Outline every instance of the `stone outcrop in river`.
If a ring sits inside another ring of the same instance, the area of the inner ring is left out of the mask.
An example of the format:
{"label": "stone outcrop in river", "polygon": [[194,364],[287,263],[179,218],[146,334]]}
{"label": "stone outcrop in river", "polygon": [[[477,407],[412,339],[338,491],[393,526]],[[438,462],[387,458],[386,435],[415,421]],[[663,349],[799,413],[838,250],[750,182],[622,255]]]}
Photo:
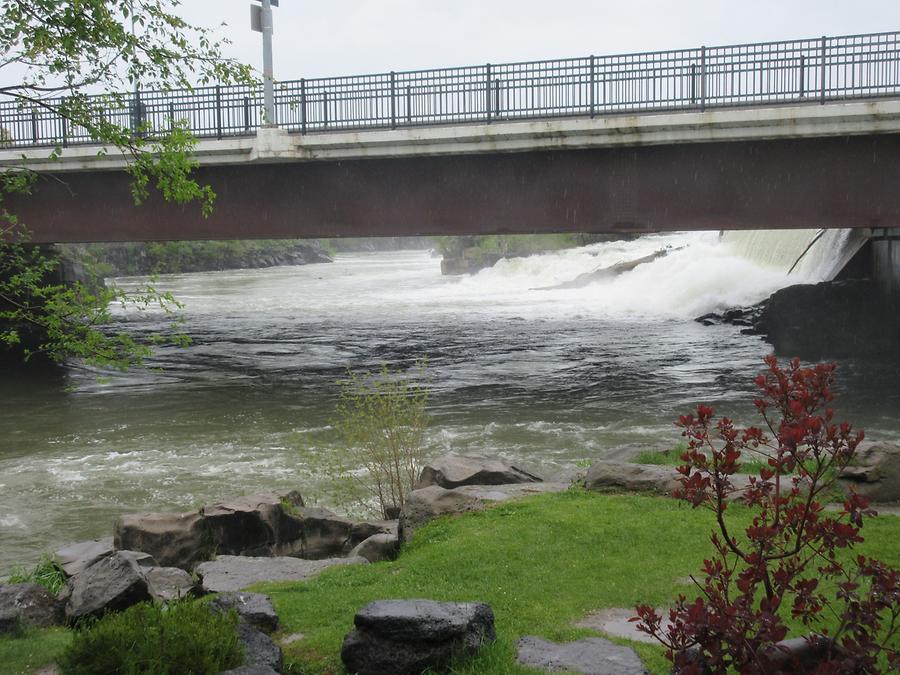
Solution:
{"label": "stone outcrop in river", "polygon": [[696,318],[699,322],[709,325],[724,323],[742,326],[745,334],[763,336],[773,347],[776,354],[813,361],[851,356],[893,354],[900,354],[900,300],[887,298],[872,280],[854,279],[791,286],[778,290],[766,300],[751,307],[729,309],[721,314],[712,313]]}

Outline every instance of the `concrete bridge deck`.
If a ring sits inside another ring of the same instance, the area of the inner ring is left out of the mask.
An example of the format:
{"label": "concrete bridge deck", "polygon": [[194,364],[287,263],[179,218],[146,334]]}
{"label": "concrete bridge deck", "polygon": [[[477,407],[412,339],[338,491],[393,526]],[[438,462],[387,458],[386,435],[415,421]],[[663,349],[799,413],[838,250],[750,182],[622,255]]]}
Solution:
{"label": "concrete bridge deck", "polygon": [[58,161],[46,160],[46,149],[4,150],[0,162],[8,167],[24,162],[43,173],[30,197],[9,199],[8,205],[30,229],[35,242],[123,241],[559,232],[648,232],[674,230],[836,227],[896,227],[900,222],[900,101],[877,101],[566,120],[305,135],[264,128],[256,137],[200,141],[198,179],[211,185],[219,197],[212,217],[203,219],[198,207],[167,204],[156,194],[141,208],[133,205],[123,158],[98,155],[96,146],[69,148]]}

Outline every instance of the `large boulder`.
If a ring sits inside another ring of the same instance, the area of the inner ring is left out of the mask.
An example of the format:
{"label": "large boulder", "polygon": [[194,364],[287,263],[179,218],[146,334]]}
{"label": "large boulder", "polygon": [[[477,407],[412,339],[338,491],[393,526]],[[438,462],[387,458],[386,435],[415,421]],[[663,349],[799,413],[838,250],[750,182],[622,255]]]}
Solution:
{"label": "large boulder", "polygon": [[170,567],[153,566],[142,569],[142,573],[147,581],[149,594],[156,600],[165,603],[171,602],[198,594],[198,585],[188,572],[178,567]]}
{"label": "large boulder", "polygon": [[372,563],[395,559],[399,546],[399,541],[396,534],[382,534],[375,534],[363,541],[350,551],[350,555],[362,557]]}
{"label": "large boulder", "polygon": [[424,488],[412,491],[408,494],[399,518],[399,541],[407,541],[411,539],[416,530],[432,520],[442,515],[463,513],[485,509],[485,502],[456,490],[447,489],[434,485]]}
{"label": "large boulder", "polygon": [[314,577],[326,569],[337,565],[364,564],[368,562],[363,558],[336,558],[320,560],[305,560],[292,557],[251,557],[222,555],[212,561],[200,563],[194,571],[200,576],[203,589],[208,592],[216,592],[239,591],[259,582],[270,581],[302,581]]}
{"label": "large boulder", "polygon": [[482,603],[445,603],[428,600],[383,600],[370,603],[358,612],[354,619],[355,629],[346,636],[341,651],[341,656],[348,672],[364,675],[418,675],[427,668],[439,669],[448,662],[453,654],[474,654],[483,643],[495,640],[494,615],[489,605]]}
{"label": "large boulder", "polygon": [[101,559],[112,554],[115,550],[113,537],[99,539],[71,544],[55,552],[53,558],[61,567],[68,577],[74,576]]}
{"label": "large boulder", "polygon": [[517,642],[517,660],[519,664],[547,672],[562,671],[587,675],[643,675],[647,672],[635,651],[629,647],[618,645],[599,637],[586,638],[574,642],[558,644],[538,637],[526,636]]}
{"label": "large boulder", "polygon": [[467,485],[496,485],[541,482],[541,478],[498,458],[479,455],[466,455],[448,454],[431,462],[422,469],[415,489],[419,489],[434,485],[449,489]]}
{"label": "large boulder", "polygon": [[652,492],[668,495],[682,486],[677,479],[679,475],[671,466],[637,464],[628,462],[611,460],[601,460],[593,463],[588,472],[585,481],[586,488],[590,490],[619,490],[639,492]]}
{"label": "large boulder", "polygon": [[301,521],[292,515],[303,506],[302,496],[296,491],[280,491],[239,497],[205,507],[202,512],[205,518],[217,554],[250,556],[283,553],[295,545],[299,547],[302,534]]}
{"label": "large boulder", "polygon": [[401,542],[409,541],[417,529],[436,517],[482,510],[490,504],[545,493],[566,491],[570,486],[566,483],[550,483],[542,482],[488,486],[469,485],[451,489],[447,489],[434,485],[410,492],[401,512],[399,522],[399,538]]}
{"label": "large boulder", "polygon": [[[765,333],[776,354],[800,358],[807,361],[817,361],[863,355],[879,356],[896,355],[900,349],[900,315],[890,297],[880,291],[876,282],[871,280],[850,279],[807,285],[792,285],[776,291],[768,300],[755,327],[759,332]],[[822,317],[841,317],[828,322],[827,330],[822,329]]]}
{"label": "large boulder", "polygon": [[283,656],[281,648],[273,642],[271,638],[245,620],[240,620],[238,626],[238,635],[243,647],[245,668],[252,668],[251,673],[270,672],[281,673],[283,666]]}
{"label": "large boulder", "polygon": [[368,521],[355,522],[351,530],[350,537],[346,545],[346,550],[351,550],[364,541],[375,535],[382,534],[392,535],[397,539],[399,528],[399,520],[372,520]]}
{"label": "large boulder", "polygon": [[114,544],[116,549],[142,551],[151,554],[160,565],[168,567],[176,567],[189,571],[196,562],[209,559],[215,550],[205,519],[199,511],[179,514],[155,513],[132,514],[123,516],[116,521],[114,531]]}
{"label": "large boulder", "polygon": [[847,490],[852,489],[876,502],[900,502],[900,444],[888,442],[863,442],[858,447],[853,465],[845,468],[839,476],[839,483]]}
{"label": "large boulder", "polygon": [[66,616],[68,620],[73,621],[90,616],[98,616],[107,611],[121,611],[135,604],[152,599],[145,576],[135,559],[122,552],[116,552],[99,560],[72,578],[70,582],[70,594],[66,608]]}
{"label": "large boulder", "polygon": [[61,624],[64,619],[64,603],[60,601],[44,587],[33,583],[20,583],[0,586],[0,635],[15,632],[21,628],[32,627],[46,627]]}
{"label": "large boulder", "polygon": [[301,534],[299,542],[299,548],[295,545],[286,547],[278,552],[281,555],[297,555],[302,558],[314,560],[339,556],[346,553],[347,549],[355,523],[349,519],[339,516],[324,508],[298,508],[291,515],[299,526]]}

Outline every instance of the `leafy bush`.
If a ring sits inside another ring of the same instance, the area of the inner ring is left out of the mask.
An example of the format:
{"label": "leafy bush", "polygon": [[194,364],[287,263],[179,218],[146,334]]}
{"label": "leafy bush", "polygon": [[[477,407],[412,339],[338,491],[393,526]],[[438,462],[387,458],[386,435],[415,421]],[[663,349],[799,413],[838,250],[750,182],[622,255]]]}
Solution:
{"label": "leafy bush", "polygon": [[9,583],[34,583],[43,586],[56,596],[66,583],[66,575],[58,563],[48,554],[43,554],[35,567],[30,572],[22,567],[14,568],[9,577]]}
{"label": "leafy bush", "polygon": [[[850,423],[835,423],[831,405],[834,363],[802,368],[796,358],[783,370],[773,355],[766,358],[767,370],[754,381],[762,394],[754,403],[766,426],[738,429],[728,417],[713,421],[714,409],[700,404],[695,415],[681,416],[678,423],[689,443],[679,470],[682,486],[675,496],[713,511],[719,528],[711,537],[715,555],[704,562],[704,582],[696,582],[702,595],[690,602],[681,594],[669,614],[669,626],[650,605],[638,605],[638,628],[661,641],[679,673],[715,672],[768,673],[795,672],[838,673],[874,673],[884,666],[900,668],[896,639],[900,628],[900,589],[897,570],[870,557],[848,555],[855,544],[862,542],[863,517],[875,516],[862,496],[852,493],[838,513],[828,514],[818,499],[830,494],[837,475],[853,458],[864,432],[853,433]],[[788,636],[787,615],[810,631],[804,646],[813,661],[799,664],[800,651],[775,646]],[[731,483],[744,453],[758,453],[767,463],[742,491]],[[740,539],[729,530],[728,501],[737,497],[753,511],[753,520]]]}
{"label": "leafy bush", "polygon": [[331,452],[319,458],[308,457],[330,480],[329,496],[337,504],[351,510],[372,512],[375,507],[383,518],[396,518],[405,501],[406,494],[413,489],[423,462],[423,440],[429,417],[427,413],[428,392],[424,383],[426,363],[419,361],[417,378],[402,377],[383,366],[379,372],[348,373],[348,378],[339,383],[343,390],[337,406],[337,419],[334,424],[344,443],[344,452]]}
{"label": "leafy bush", "polygon": [[204,603],[193,601],[182,601],[164,606],[151,603],[138,604],[120,613],[106,615],[101,619],[80,629],[57,661],[62,675],[94,675],[98,673],[149,674],[157,675],[212,674],[240,666],[243,661],[243,650],[236,633],[238,618],[234,611],[228,614],[215,613]]}

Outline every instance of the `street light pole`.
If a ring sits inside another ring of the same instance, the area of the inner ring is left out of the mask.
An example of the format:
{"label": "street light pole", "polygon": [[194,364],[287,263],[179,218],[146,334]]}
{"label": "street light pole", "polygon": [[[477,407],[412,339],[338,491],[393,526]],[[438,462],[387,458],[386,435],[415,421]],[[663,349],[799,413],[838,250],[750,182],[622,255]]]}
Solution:
{"label": "street light pole", "polygon": [[261,24],[263,40],[263,62],[265,121],[268,126],[276,126],[274,96],[272,42],[273,30],[273,20],[271,0],[262,0],[261,15]]}

